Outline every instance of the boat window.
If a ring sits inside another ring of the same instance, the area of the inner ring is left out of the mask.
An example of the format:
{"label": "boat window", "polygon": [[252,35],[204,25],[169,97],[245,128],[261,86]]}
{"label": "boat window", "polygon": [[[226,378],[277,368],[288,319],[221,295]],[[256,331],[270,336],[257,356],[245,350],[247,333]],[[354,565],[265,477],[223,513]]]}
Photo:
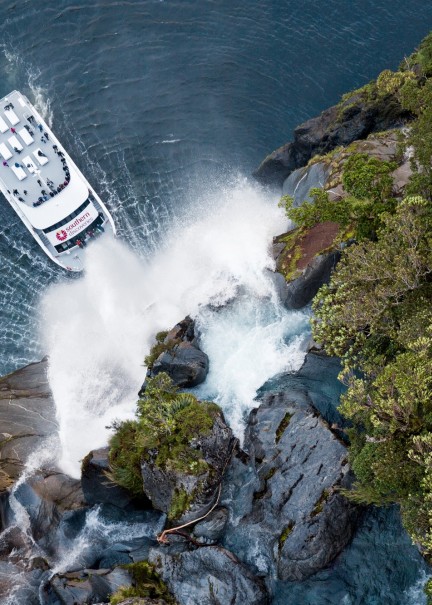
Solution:
{"label": "boat window", "polygon": [[55,230],[71,221],[71,220],[85,209],[90,203],[91,196],[87,198],[85,202],[72,213],[65,218],[51,226],[43,230],[44,233],[49,233]]}

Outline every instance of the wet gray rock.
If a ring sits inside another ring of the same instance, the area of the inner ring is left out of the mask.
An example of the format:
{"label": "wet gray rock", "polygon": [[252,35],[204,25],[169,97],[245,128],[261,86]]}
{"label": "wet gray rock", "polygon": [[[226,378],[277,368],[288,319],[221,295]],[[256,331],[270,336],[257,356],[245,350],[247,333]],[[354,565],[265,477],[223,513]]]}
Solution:
{"label": "wet gray rock", "polygon": [[98,562],[98,568],[103,569],[111,569],[117,566],[129,564],[133,562],[132,558],[125,552],[120,551],[113,549],[107,549],[103,556]]}
{"label": "wet gray rock", "polygon": [[112,481],[109,477],[110,466],[109,463],[109,447],[105,447],[97,450],[92,450],[84,459],[82,463],[82,474],[81,478],[82,488],[86,503],[90,505],[103,503],[108,504],[112,504],[120,508],[124,508],[128,506],[136,500],[132,494]]}
{"label": "wet gray rock", "polygon": [[203,538],[209,541],[215,542],[219,540],[223,533],[228,519],[228,510],[224,507],[219,507],[211,513],[202,521],[194,526],[193,531],[193,535],[197,538]]}
{"label": "wet gray rock", "polygon": [[163,599],[151,599],[146,597],[142,599],[143,598],[137,597],[132,597],[131,599],[127,599],[118,604],[120,605],[168,605],[166,601]]}
{"label": "wet gray rock", "polygon": [[12,481],[19,476],[27,459],[48,437],[57,432],[58,427],[55,417],[55,407],[47,378],[47,359],[37,363],[33,363],[0,379],[0,425],[1,429],[0,438],[0,489],[8,478]]}
{"label": "wet gray rock", "polygon": [[57,574],[43,587],[41,597],[42,605],[86,605],[90,603],[108,602],[110,595],[115,592],[122,586],[132,586],[132,579],[126,570],[121,568],[116,568],[113,570],[103,570],[87,569],[76,572],[64,574]]}
{"label": "wet gray rock", "polygon": [[244,605],[265,605],[269,603],[269,597],[262,578],[257,577],[231,553],[222,547],[202,547],[194,551],[176,552],[169,549],[153,549],[150,553],[150,560],[180,605],[213,605],[217,604]]}
{"label": "wet gray rock", "polygon": [[26,532],[17,526],[13,526],[8,531],[3,533],[0,542],[0,561],[6,560],[10,563],[14,562],[19,563],[30,558],[32,555],[34,545],[31,539]]}
{"label": "wet gray rock", "polygon": [[336,405],[345,388],[337,378],[342,368],[339,359],[325,355],[322,351],[314,351],[308,353],[301,368],[294,374],[288,373],[274,377],[265,386],[261,394],[267,391],[283,391],[287,392],[293,389],[306,393],[309,400],[314,409],[319,413],[326,423],[330,425],[333,433],[345,440],[346,436],[335,427],[345,429],[348,425],[347,421],[342,417]]}
{"label": "wet gray rock", "polygon": [[13,603],[13,605],[40,605],[38,590],[39,586],[47,575],[46,571],[39,569],[28,569],[23,573],[23,561],[15,565],[12,562],[0,561],[0,603]]}
{"label": "wet gray rock", "polygon": [[37,542],[47,546],[51,536],[55,531],[59,524],[61,517],[61,513],[55,503],[51,500],[42,498],[32,487],[29,483],[22,483],[15,492],[15,498],[26,510],[29,516],[31,527],[33,537]]}
{"label": "wet gray rock", "polygon": [[260,407],[251,412],[246,432],[244,446],[251,458],[245,463],[237,458],[226,477],[223,502],[232,511],[222,543],[258,572],[267,576],[273,574],[283,580],[303,580],[329,564],[349,542],[355,529],[361,511],[338,493],[339,486],[348,487],[352,479],[345,446],[337,438],[315,410],[305,388],[299,388],[300,382],[296,389],[293,385],[285,391],[264,393]]}
{"label": "wet gray rock", "polygon": [[[28,478],[16,487],[13,494],[13,499],[27,511],[33,541],[29,544],[26,533],[21,536],[17,534],[18,528],[13,526],[16,520],[10,498],[6,496],[2,499],[1,510],[4,525],[10,528],[6,534],[8,538],[1,544],[5,549],[9,548],[11,538],[14,550],[22,557],[25,551],[27,559],[32,551],[37,552],[41,547],[47,555],[54,554],[57,545],[57,538],[56,533],[64,512],[69,511],[79,510],[84,506],[83,497],[79,482],[62,473],[51,474],[46,477],[39,473]],[[15,543],[14,536],[19,540]],[[38,548],[34,547],[36,542]]]}
{"label": "wet gray rock", "polygon": [[[288,294],[288,285],[284,277],[281,273],[268,270],[268,274],[273,283],[275,291],[279,300],[283,304],[285,304]],[[275,243],[277,244],[273,244],[273,249],[275,261],[277,258],[278,252],[285,248],[285,244],[279,244]]]}
{"label": "wet gray rock", "polygon": [[38,473],[32,476],[27,480],[28,484],[41,499],[47,501],[55,503],[57,508],[60,513],[70,510],[75,510],[85,506],[86,504],[80,480],[74,479],[64,473],[57,471],[49,471],[45,474]]}
{"label": "wet gray rock", "polygon": [[253,174],[260,183],[281,187],[284,181],[293,171],[306,165],[309,160],[317,154],[325,154],[339,146],[346,146],[356,140],[366,138],[371,132],[378,132],[401,126],[404,121],[409,117],[390,96],[377,103],[372,104],[362,99],[361,95],[352,96],[344,103],[329,108],[318,116],[311,119],[298,126],[294,131],[293,141],[286,144],[269,154]]}
{"label": "wet gray rock", "polygon": [[[197,335],[194,321],[189,317],[186,318],[180,322],[168,333],[163,342],[167,349],[159,355],[148,372],[148,376],[154,376],[162,372],[167,373],[176,385],[182,388],[193,387],[204,382],[208,372],[209,366],[209,357],[199,348]],[[145,382],[140,392],[141,393],[145,388]]]}
{"label": "wet gray rock", "polygon": [[287,286],[284,302],[285,306],[289,309],[299,309],[309,304],[317,293],[321,286],[329,282],[332,272],[340,258],[341,254],[339,249],[325,254],[321,254],[312,259],[302,274],[297,278],[289,282]]}
{"label": "wet gray rock", "polygon": [[296,207],[300,206],[305,201],[311,201],[309,193],[312,188],[324,188],[329,175],[329,167],[320,161],[308,167],[300,168],[291,173],[288,178],[284,181],[282,191],[283,195],[290,195],[293,199],[293,205]]}
{"label": "wet gray rock", "polygon": [[184,511],[178,519],[179,522],[186,522],[206,514],[215,502],[217,490],[229,461],[236,442],[231,430],[227,425],[221,412],[217,412],[211,431],[208,435],[197,435],[192,444],[193,448],[199,450],[201,458],[207,462],[209,468],[201,474],[187,474],[171,469],[159,468],[152,459],[142,461],[141,470],[145,495],[149,498],[154,508],[169,514],[173,500],[181,493],[185,495],[189,501]]}

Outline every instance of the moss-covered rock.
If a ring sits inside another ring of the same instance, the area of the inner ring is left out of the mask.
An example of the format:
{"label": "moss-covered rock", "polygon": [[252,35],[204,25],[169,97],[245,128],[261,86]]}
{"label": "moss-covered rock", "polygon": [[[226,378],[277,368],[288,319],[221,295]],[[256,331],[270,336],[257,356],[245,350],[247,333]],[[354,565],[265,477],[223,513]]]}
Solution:
{"label": "moss-covered rock", "polygon": [[[186,317],[169,331],[160,332],[155,336],[156,341],[144,362],[147,367],[147,378],[155,376],[162,372],[168,374],[176,386],[183,388],[196,386],[204,381],[207,375],[209,367],[209,358],[199,347],[199,341],[194,321],[190,317]],[[140,397],[145,390],[146,383],[144,383],[139,393]]]}
{"label": "moss-covered rock", "polygon": [[399,71],[384,70],[376,79],[351,92],[344,95],[339,103],[297,127],[294,132],[293,140],[274,151],[266,157],[253,174],[262,183],[278,186],[295,170],[306,165],[315,156],[319,156],[318,162],[323,158],[331,161],[333,151],[341,147],[346,147],[356,140],[366,139],[370,134],[400,127],[412,120],[413,115],[402,102],[403,92],[406,86],[415,82],[421,85],[427,78],[432,76],[432,36],[430,33],[422,42],[417,50],[401,64]]}
{"label": "moss-covered rock", "polygon": [[[215,501],[218,487],[231,455],[235,441],[229,428],[226,424],[220,411],[213,410],[210,417],[206,411],[203,418],[201,412],[198,426],[204,427],[202,431],[198,428],[193,436],[189,433],[188,441],[177,447],[164,447],[162,452],[155,452],[151,458],[142,458],[141,471],[146,495],[150,498],[154,507],[166,513],[171,521],[179,520],[183,522],[200,517],[208,511]],[[190,424],[191,418],[185,418],[185,424]],[[212,418],[211,426],[207,423]]]}
{"label": "moss-covered rock", "polygon": [[[284,303],[290,308],[300,308],[310,302],[320,287],[329,281],[331,271],[340,257],[340,251],[348,244],[355,240],[373,238],[381,225],[381,216],[393,211],[397,200],[403,194],[411,174],[408,156],[405,149],[407,144],[402,133],[393,130],[372,135],[365,140],[354,141],[347,147],[340,147],[325,156],[319,156],[316,162],[291,174],[284,187],[287,194],[281,200],[289,218],[298,226],[290,231],[275,238],[273,248],[277,271],[284,277],[288,285],[284,293]],[[303,197],[299,197],[300,184],[309,182],[315,186],[307,192],[303,189]],[[317,185],[317,173],[320,177],[320,189]]]}
{"label": "moss-covered rock", "polygon": [[148,562],[142,561],[143,562],[134,563],[123,566],[128,572],[132,578],[132,585],[121,587],[110,597],[110,605],[120,605],[125,602],[136,603],[146,599],[145,603],[164,603],[167,605],[175,605],[176,601],[169,591],[166,585],[155,570],[154,565]]}
{"label": "moss-covered rock", "polygon": [[286,178],[296,169],[306,165],[317,154],[321,156],[328,154],[339,147],[346,147],[354,141],[365,138],[372,133],[395,128],[406,122],[410,119],[410,115],[391,94],[373,101],[369,100],[363,93],[357,91],[337,105],[326,110],[320,116],[310,119],[295,129],[293,141],[279,148],[267,156],[254,173],[255,178],[263,183],[277,186],[281,186]]}
{"label": "moss-covered rock", "polygon": [[137,494],[145,493],[155,508],[166,513],[171,520],[195,517],[207,511],[214,501],[215,493],[231,455],[235,440],[230,429],[225,422],[220,408],[213,403],[198,401],[191,393],[181,393],[166,374],[161,373],[147,380],[142,398],[138,401],[137,420],[121,422],[115,426],[116,431],[111,440],[110,453],[111,475],[117,483]]}

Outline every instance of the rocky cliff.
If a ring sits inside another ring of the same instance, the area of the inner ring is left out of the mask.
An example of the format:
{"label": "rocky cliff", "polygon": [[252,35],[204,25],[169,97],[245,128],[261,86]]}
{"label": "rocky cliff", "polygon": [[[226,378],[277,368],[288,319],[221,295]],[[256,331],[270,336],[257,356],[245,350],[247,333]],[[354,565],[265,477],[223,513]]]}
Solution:
{"label": "rocky cliff", "polygon": [[277,149],[267,156],[254,173],[255,178],[264,184],[280,187],[291,172],[306,165],[310,159],[316,155],[324,155],[338,147],[345,147],[357,140],[364,139],[372,133],[385,131],[394,128],[399,128],[409,119],[410,114],[402,108],[394,95],[390,94],[380,96],[373,93],[373,84],[346,95],[340,103],[326,110],[322,114],[307,121],[297,127],[294,131],[293,141],[288,143]]}

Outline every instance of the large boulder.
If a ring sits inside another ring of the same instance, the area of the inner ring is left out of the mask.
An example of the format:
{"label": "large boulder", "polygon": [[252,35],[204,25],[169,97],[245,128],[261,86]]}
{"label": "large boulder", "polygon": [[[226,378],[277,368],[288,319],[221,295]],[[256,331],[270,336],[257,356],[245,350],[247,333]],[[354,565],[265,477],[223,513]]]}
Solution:
{"label": "large boulder", "polygon": [[347,449],[315,410],[305,388],[301,388],[299,382],[284,391],[271,391],[263,394],[261,406],[251,412],[246,432],[244,446],[250,457],[246,463],[236,459],[227,476],[223,503],[231,509],[231,516],[222,542],[245,562],[266,575],[276,575],[283,580],[303,580],[330,563],[349,542],[356,526],[361,511],[338,492],[341,487],[349,487],[352,477],[347,461]]}
{"label": "large boulder", "polygon": [[9,486],[21,473],[28,458],[49,437],[58,430],[55,413],[55,406],[48,382],[47,375],[47,359],[31,364],[0,379],[0,490]]}
{"label": "large boulder", "polygon": [[[326,221],[308,228],[300,226],[274,238],[273,249],[277,270],[285,278],[287,285],[285,289],[277,283],[281,299],[289,309],[298,309],[309,303],[323,284],[328,283],[332,271],[340,257],[340,249],[344,246],[352,243],[347,229],[334,222]],[[347,148],[339,148],[318,161],[314,160],[304,167],[294,170],[283,183],[283,193],[292,197],[294,206],[298,207],[305,203],[313,203],[310,193],[311,188],[321,188],[327,192],[330,203],[336,203],[348,195],[343,186],[343,174],[345,163],[355,153],[365,154],[383,161],[393,161],[397,167],[393,172],[393,196],[402,197],[411,172],[408,150],[404,155],[400,155],[400,133],[393,131],[372,135],[364,140],[356,140]]]}
{"label": "large boulder", "polygon": [[268,605],[269,597],[262,578],[254,576],[249,569],[230,552],[221,547],[202,547],[194,551],[173,552],[168,549],[155,549],[150,552],[150,560],[169,588],[179,605],[214,605],[218,604],[243,605]]}
{"label": "large boulder", "polygon": [[284,289],[280,288],[281,299],[287,308],[294,309],[302,308],[310,302],[324,283],[328,283],[332,272],[340,257],[340,252],[335,242],[337,236],[339,232],[339,226],[335,223],[327,221],[316,225],[308,229],[296,229],[276,237],[273,246],[273,253],[276,263],[276,269],[283,277],[287,284]]}
{"label": "large boulder", "polygon": [[292,172],[283,184],[282,193],[293,198],[293,203],[294,207],[298,207],[305,201],[310,201],[309,193],[312,188],[324,188],[330,172],[330,168],[327,163],[321,162],[317,162],[309,166],[300,168]]}
{"label": "large boulder", "polygon": [[[10,546],[23,559],[27,559],[42,552],[47,556],[54,555],[58,546],[58,538],[57,531],[65,511],[80,511],[85,505],[79,481],[73,479],[61,473],[52,473],[45,476],[41,473],[37,473],[16,484],[13,493],[13,500],[5,495],[1,503],[1,510],[4,525],[8,528],[6,533],[10,537],[2,544],[5,553]],[[17,531],[22,522],[20,522],[21,506],[26,512],[26,530],[21,536]],[[26,539],[31,535],[31,543]],[[0,548],[0,558],[2,553]]]}
{"label": "large boulder", "polygon": [[45,474],[38,473],[30,477],[27,481],[28,484],[41,499],[45,501],[54,503],[60,514],[66,511],[79,509],[86,505],[85,499],[80,481],[69,476],[59,471],[49,471]]}
{"label": "large boulder", "polygon": [[197,433],[189,445],[194,450],[199,452],[200,459],[205,462],[205,470],[181,472],[169,464],[163,466],[157,465],[157,452],[152,456],[142,460],[141,470],[145,495],[150,499],[154,508],[168,514],[170,520],[176,520],[181,523],[197,518],[207,513],[215,502],[218,488],[235,446],[236,442],[231,430],[227,425],[220,410],[215,405],[211,412],[213,417],[213,424],[210,431],[204,434]]}
{"label": "large boulder", "polygon": [[[186,317],[169,331],[163,340],[159,345],[161,351],[148,369],[148,376],[152,377],[162,372],[168,374],[175,384],[181,388],[192,387],[196,386],[204,381],[207,375],[209,367],[209,360],[207,355],[199,348],[198,339],[194,322],[190,317]],[[140,393],[145,389],[145,382]]]}

